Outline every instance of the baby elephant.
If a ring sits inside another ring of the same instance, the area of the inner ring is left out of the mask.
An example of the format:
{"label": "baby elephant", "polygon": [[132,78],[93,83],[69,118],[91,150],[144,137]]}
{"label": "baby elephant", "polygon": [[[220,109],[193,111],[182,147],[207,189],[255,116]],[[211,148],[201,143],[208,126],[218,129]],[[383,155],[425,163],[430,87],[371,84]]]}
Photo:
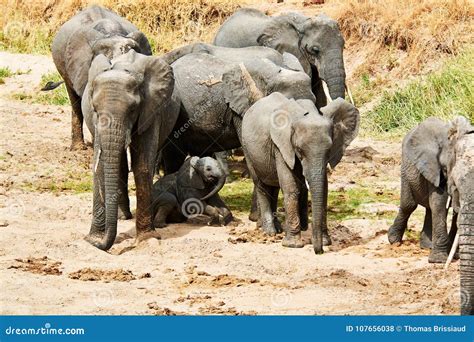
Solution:
{"label": "baby elephant", "polygon": [[430,263],[442,263],[446,261],[448,254],[451,240],[448,236],[446,223],[448,194],[447,189],[448,135],[450,124],[436,118],[432,117],[427,119],[407,134],[403,141],[402,150],[401,181],[401,194],[400,207],[397,217],[387,233],[390,244],[401,242],[409,217],[419,204],[426,208],[423,229],[420,240],[421,248],[432,248],[429,258]]}
{"label": "baby elephant", "polygon": [[159,228],[165,227],[167,223],[172,223],[183,222],[188,218],[201,214],[205,214],[211,217],[210,225],[227,225],[232,219],[232,214],[228,208],[219,196],[218,193],[224,185],[226,180],[225,174],[218,162],[214,159],[210,157],[192,157],[187,159],[177,172],[164,176],[155,183],[153,187],[153,201],[155,217],[154,220],[154,227]]}

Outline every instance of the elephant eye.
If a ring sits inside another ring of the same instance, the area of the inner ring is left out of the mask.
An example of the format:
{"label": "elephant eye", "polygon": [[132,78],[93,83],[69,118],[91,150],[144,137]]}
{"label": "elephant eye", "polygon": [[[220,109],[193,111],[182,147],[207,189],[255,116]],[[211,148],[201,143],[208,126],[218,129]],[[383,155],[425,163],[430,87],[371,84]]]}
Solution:
{"label": "elephant eye", "polygon": [[311,48],[311,53],[315,55],[319,55],[320,53],[320,49],[318,47],[314,46],[312,47]]}
{"label": "elephant eye", "polygon": [[211,171],[211,167],[207,166],[209,167],[206,167],[206,171]]}

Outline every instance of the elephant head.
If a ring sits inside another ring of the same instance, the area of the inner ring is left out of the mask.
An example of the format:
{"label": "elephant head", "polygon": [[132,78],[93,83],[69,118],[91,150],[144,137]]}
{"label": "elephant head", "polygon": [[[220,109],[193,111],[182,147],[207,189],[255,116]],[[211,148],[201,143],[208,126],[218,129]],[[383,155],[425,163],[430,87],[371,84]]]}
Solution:
{"label": "elephant head", "polygon": [[147,55],[151,55],[151,48],[147,39],[141,31],[134,31],[128,34],[119,23],[109,19],[103,19],[94,23],[94,25],[87,25],[82,27],[77,30],[67,43],[65,53],[67,57],[66,59],[66,68],[70,74],[71,79],[74,89],[78,95],[82,96],[85,87],[87,83],[88,71],[94,57],[102,54],[111,60],[131,50]]}
{"label": "elephant head", "polygon": [[201,198],[199,199],[203,201],[213,196],[219,192],[225,184],[226,178],[225,172],[222,169],[217,160],[210,157],[206,157],[200,158],[195,156],[188,159],[179,171],[178,182],[179,187],[185,187],[204,190],[211,188],[211,191]]}
{"label": "elephant head", "polygon": [[271,139],[280,152],[285,162],[291,170],[295,170],[296,158],[301,163],[303,174],[308,182],[312,200],[313,246],[316,253],[322,253],[322,226],[324,209],[324,202],[323,198],[327,164],[334,168],[340,161],[346,148],[357,135],[359,123],[359,112],[355,107],[341,98],[337,99],[321,109],[322,116],[318,111],[314,103],[308,100],[298,100],[288,99],[277,92],[265,98],[265,100],[276,104],[272,115],[270,131]]}
{"label": "elephant head", "polygon": [[448,148],[448,131],[449,125],[443,121],[434,117],[430,117],[418,125],[405,139],[403,143],[404,147],[403,150],[406,154],[406,158],[411,161],[422,175],[427,180],[436,187],[442,186],[445,182],[447,178]]}
{"label": "elephant head", "polygon": [[117,223],[119,170],[123,151],[138,137],[146,132],[155,120],[159,120],[165,104],[171,95],[174,84],[174,80],[171,67],[159,58],[139,54],[131,50],[111,61],[102,54],[95,57],[90,68],[88,81],[82,101],[82,109],[88,126],[94,137],[94,151],[95,165],[102,164],[103,174],[98,182],[103,182],[105,192],[102,196],[105,203],[105,238],[95,245],[101,249],[109,249],[113,243],[116,235]]}
{"label": "elephant head", "polygon": [[336,21],[323,14],[311,18],[295,13],[290,13],[272,19],[271,23],[264,30],[257,40],[260,45],[271,47],[282,53],[288,52],[296,56],[303,66],[306,73],[320,79],[327,84],[328,91],[331,99],[335,99],[339,97],[344,98],[345,92],[345,72],[343,58],[344,40]]}
{"label": "elephant head", "polygon": [[301,65],[297,59],[291,54],[283,53],[283,59],[284,68],[279,66],[267,59],[255,59],[250,63],[234,65],[227,71],[222,76],[223,83],[225,84],[224,93],[225,100],[236,113],[242,116],[251,105],[261,98],[277,91],[288,98],[305,99],[314,102],[315,97],[311,90],[311,80],[308,75],[304,73]]}
{"label": "elephant head", "polygon": [[448,134],[448,144],[449,148],[448,157],[448,192],[452,197],[453,209],[458,215],[457,223],[458,227],[460,252],[461,292],[461,315],[474,315],[474,203],[474,128],[466,118],[459,116],[452,121]]}

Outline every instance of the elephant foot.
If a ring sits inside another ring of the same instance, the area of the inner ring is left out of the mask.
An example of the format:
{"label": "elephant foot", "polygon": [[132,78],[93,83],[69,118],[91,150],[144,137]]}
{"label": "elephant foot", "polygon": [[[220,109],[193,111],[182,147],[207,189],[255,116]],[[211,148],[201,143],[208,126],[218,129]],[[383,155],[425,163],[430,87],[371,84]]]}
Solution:
{"label": "elephant foot", "polygon": [[103,238],[103,235],[94,233],[88,233],[84,238],[85,241],[96,247],[100,244]]}
{"label": "elephant foot", "polygon": [[157,228],[163,228],[167,227],[167,224],[163,221],[159,221],[161,222],[154,222],[154,227]]}
{"label": "elephant foot", "polygon": [[258,211],[252,211],[249,215],[249,220],[253,222],[257,222],[259,218]]}
{"label": "elephant foot", "polygon": [[123,209],[119,207],[118,212],[118,219],[121,220],[128,220],[132,218],[133,217],[132,214],[128,208],[124,209],[126,208]]}
{"label": "elephant foot", "polygon": [[421,235],[420,236],[420,247],[423,249],[432,249],[432,242],[430,238],[422,231]]}
{"label": "elephant foot", "polygon": [[393,226],[391,226],[388,231],[388,240],[390,244],[399,243],[403,242],[402,241],[404,231],[402,230],[397,229]]}
{"label": "elephant foot", "polygon": [[281,224],[276,218],[274,221],[274,226],[277,233],[279,233],[283,232],[283,229]]}
{"label": "elephant foot", "polygon": [[219,216],[219,221],[222,226],[225,226],[230,223],[233,219],[233,215],[230,213],[224,216]]}
{"label": "elephant foot", "polygon": [[448,257],[448,253],[444,251],[438,251],[432,250],[429,256],[428,261],[430,263],[445,263]]}
{"label": "elephant foot", "polygon": [[83,142],[85,141],[78,140],[80,141],[74,141],[71,143],[70,150],[72,151],[87,150],[87,145]]}
{"label": "elephant foot", "polygon": [[301,238],[301,234],[299,233],[296,235],[286,234],[283,240],[282,241],[282,246],[292,248],[300,248],[304,247],[304,243],[302,239]]}
{"label": "elephant foot", "polygon": [[261,227],[264,232],[268,235],[272,236],[276,235],[278,231],[277,230],[274,225],[270,224],[266,224],[268,225],[262,225]]}
{"label": "elephant foot", "polygon": [[323,237],[322,235],[323,241],[323,246],[328,246],[332,245],[332,240],[329,235],[327,231],[323,231]]}

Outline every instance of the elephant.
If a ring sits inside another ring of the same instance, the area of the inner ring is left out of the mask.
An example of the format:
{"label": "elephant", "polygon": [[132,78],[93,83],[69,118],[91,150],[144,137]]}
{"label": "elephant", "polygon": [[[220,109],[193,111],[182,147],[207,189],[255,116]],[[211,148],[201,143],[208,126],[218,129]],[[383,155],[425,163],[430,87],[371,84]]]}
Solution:
{"label": "elephant", "polygon": [[285,224],[285,236],[282,242],[283,246],[297,248],[303,247],[304,243],[301,238],[301,230],[306,230],[308,225],[308,195],[305,181],[307,181],[312,201],[312,240],[314,252],[318,254],[323,253],[323,238],[328,234],[326,225],[327,203],[327,164],[333,168],[339,163],[347,147],[357,135],[359,124],[359,112],[355,107],[341,98],[336,99],[321,109],[322,116],[313,102],[305,99],[289,99],[277,91],[259,100],[247,111],[242,121],[242,145],[251,176],[256,186],[263,230],[272,235],[278,231],[276,216],[276,211],[278,188],[283,190],[286,217]]}
{"label": "elephant", "polygon": [[161,151],[166,175],[178,171],[188,154],[194,156],[210,156],[214,153],[241,147],[240,130],[242,117],[247,109],[254,103],[256,97],[278,91],[286,96],[297,99],[308,99],[314,102],[315,97],[311,90],[311,79],[304,72],[298,60],[292,55],[287,53],[281,54],[274,50],[266,47],[232,48],[217,47],[207,44],[198,43],[176,49],[164,55],[163,58],[172,65],[176,81],[173,99],[176,108],[180,108],[179,115],[173,132],[168,139],[169,143]]}
{"label": "elephant", "polygon": [[312,79],[312,88],[317,100],[316,106],[320,108],[326,105],[327,95],[334,99],[339,97],[344,98],[346,86],[346,77],[343,59],[344,39],[336,21],[323,14],[311,18],[298,13],[290,13],[272,17],[266,15],[260,11],[255,9],[244,8],[237,11],[222,24],[215,37],[214,44],[218,46],[231,47],[265,46],[275,49],[281,53],[286,52],[290,53],[297,57],[306,72]]}
{"label": "elephant", "polygon": [[450,128],[448,132],[448,193],[452,196],[453,210],[458,215],[457,224],[459,235],[460,279],[461,299],[461,315],[474,315],[474,201],[474,127],[466,118],[459,116],[453,120]]}
{"label": "elephant", "polygon": [[[132,49],[145,55],[151,55],[151,47],[146,37],[132,24],[111,11],[99,6],[92,6],[80,12],[61,26],[52,43],[52,57],[59,73],[64,81],[72,108],[72,138],[71,149],[85,149],[83,134],[83,113],[81,109],[81,102],[88,79],[88,71],[95,56],[102,54],[111,59],[120,55]],[[59,83],[48,87],[43,90],[53,90]]]}
{"label": "elephant", "polygon": [[130,148],[131,168],[134,174],[137,198],[136,227],[138,240],[152,230],[152,191],[154,168],[159,148],[164,144],[174,125],[177,117],[176,111],[169,108],[172,104],[170,100],[174,87],[173,69],[159,57],[146,56],[130,49],[128,52],[110,60],[103,53],[95,57],[89,70],[87,83],[82,100],[82,109],[86,123],[94,138],[93,218],[89,235],[85,239],[100,249],[107,250],[113,245],[117,232],[118,207],[122,198],[126,197],[126,203],[120,203],[120,207],[129,212],[127,190],[128,170],[128,159],[126,151]]}
{"label": "elephant", "polygon": [[153,184],[154,227],[159,228],[165,227],[167,222],[182,222],[187,218],[200,214],[205,214],[211,217],[210,225],[227,225],[232,219],[232,213],[219,196],[218,193],[224,185],[226,180],[226,176],[218,161],[210,157],[206,157],[200,158],[195,156],[187,159],[178,172],[166,175]]}
{"label": "elephant", "polygon": [[429,263],[442,263],[446,261],[453,236],[448,235],[446,220],[447,220],[447,210],[448,194],[447,190],[448,134],[449,124],[435,117],[430,117],[421,123],[407,134],[403,140],[402,148],[401,184],[400,207],[396,218],[388,233],[388,239],[391,244],[401,242],[406,229],[408,220],[413,211],[420,205],[426,208],[423,228],[420,238],[420,244],[422,248],[431,248]]}

